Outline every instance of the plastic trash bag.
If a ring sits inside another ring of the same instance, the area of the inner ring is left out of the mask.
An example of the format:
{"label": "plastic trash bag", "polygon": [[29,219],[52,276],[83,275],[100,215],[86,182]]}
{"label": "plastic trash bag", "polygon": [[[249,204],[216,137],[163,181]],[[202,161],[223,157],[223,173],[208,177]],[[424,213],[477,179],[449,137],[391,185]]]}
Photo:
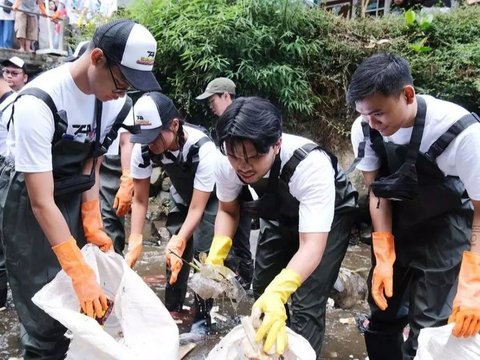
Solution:
{"label": "plastic trash bag", "polygon": [[217,298],[223,294],[229,298],[235,300],[238,304],[245,296],[247,294],[237,279],[235,273],[225,266],[215,266],[207,265],[196,262],[196,265],[200,271],[192,275],[188,283],[191,289],[203,299]]}
{"label": "plastic trash bag", "polygon": [[133,360],[158,358],[160,353],[164,359],[178,359],[179,335],[177,326],[161,301],[136,273],[130,269],[121,256],[113,252],[102,253],[97,246],[88,244],[81,249],[87,263],[91,266],[96,273],[102,288],[109,299],[113,300],[113,308],[103,327],[99,325],[97,321],[80,313],[80,306],[69,277],[62,271],[48,284],[35,294],[32,301],[46,312],[65,326],[70,331],[66,334],[72,338],[66,359],[71,360]]}
{"label": "plastic trash bag", "polygon": [[416,356],[413,360],[480,360],[480,335],[468,338],[459,338],[452,335],[453,323],[441,327],[433,328],[426,328],[421,330],[418,339],[418,348]]}
{"label": "plastic trash bag", "polygon": [[[210,352],[206,360],[229,360],[268,359],[279,359],[279,356],[275,355],[268,355],[264,354],[258,357],[249,355],[251,348],[248,343],[248,336],[243,325],[238,325],[229,332]],[[316,360],[316,353],[308,341],[303,337],[287,327],[288,342],[288,346],[283,355],[283,360]]]}

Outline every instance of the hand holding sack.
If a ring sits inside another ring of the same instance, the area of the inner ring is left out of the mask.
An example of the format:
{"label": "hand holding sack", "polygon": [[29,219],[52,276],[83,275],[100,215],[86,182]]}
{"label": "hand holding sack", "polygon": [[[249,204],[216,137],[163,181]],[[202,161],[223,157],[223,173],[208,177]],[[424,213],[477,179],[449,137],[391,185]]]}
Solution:
{"label": "hand holding sack", "polygon": [[120,185],[115,197],[114,202],[113,208],[116,209],[116,216],[124,216],[130,211],[131,207],[134,190],[134,183],[133,179],[130,175],[130,169],[122,169],[122,175],[120,178]]}
{"label": "hand holding sack", "polygon": [[73,287],[77,295],[82,311],[88,316],[101,318],[107,309],[107,299],[100,287],[97,281],[96,276],[92,268],[87,265],[78,247],[74,238],[70,237],[67,241],[52,247],[53,250],[62,268],[65,272],[71,278]]}
{"label": "hand holding sack", "polygon": [[108,235],[104,232],[103,227],[103,223],[100,211],[99,200],[95,199],[93,200],[86,201],[81,204],[81,210],[83,227],[85,235],[87,242],[97,245],[101,250],[105,252],[113,249],[112,241]]}
{"label": "hand holding sack", "polygon": [[376,265],[373,272],[372,281],[371,294],[376,304],[381,310],[385,310],[388,307],[386,297],[392,297],[393,293],[393,265],[396,259],[394,243],[394,236],[389,232],[374,232],[372,235],[372,245],[376,261]]}
{"label": "hand holding sack", "polygon": [[254,324],[258,323],[262,312],[264,317],[262,322],[256,333],[256,342],[264,341],[263,350],[269,354],[274,344],[276,344],[276,353],[283,354],[288,344],[288,340],[286,330],[286,321],[287,317],[285,304],[292,293],[296,291],[302,282],[301,276],[291,269],[284,268],[272,281],[255,303],[252,308],[252,317]]}
{"label": "hand holding sack", "polygon": [[452,331],[453,335],[459,337],[470,337],[480,333],[480,255],[466,250],[463,255],[458,282],[457,292],[453,302],[452,312],[448,321],[450,323],[454,322],[455,325]]}
{"label": "hand holding sack", "polygon": [[132,234],[129,236],[128,243],[128,250],[125,256],[125,260],[130,268],[133,268],[138,260],[142,252],[143,246],[143,235],[141,234]]}
{"label": "hand holding sack", "polygon": [[183,263],[182,256],[185,250],[186,246],[186,241],[177,235],[173,235],[169,241],[166,247],[166,265],[170,268],[171,272],[170,280],[169,282],[172,286],[176,281],[182,267]]}
{"label": "hand holding sack", "polygon": [[224,261],[228,255],[233,242],[231,238],[227,236],[221,235],[217,235],[213,237],[213,238],[208,255],[205,262],[206,264],[222,266],[224,265]]}

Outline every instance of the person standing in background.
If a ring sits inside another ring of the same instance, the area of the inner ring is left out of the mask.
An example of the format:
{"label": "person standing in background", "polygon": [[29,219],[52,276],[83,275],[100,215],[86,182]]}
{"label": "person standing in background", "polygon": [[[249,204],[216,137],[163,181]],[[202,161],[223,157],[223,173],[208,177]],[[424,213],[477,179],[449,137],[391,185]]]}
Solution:
{"label": "person standing in background", "polygon": [[47,13],[42,0],[16,0],[12,8],[16,12],[15,17],[15,26],[16,36],[20,43],[20,51],[25,52],[33,52],[31,43],[38,40],[38,16],[30,13],[37,13],[39,9],[42,16],[47,17]]}
{"label": "person standing in background", "polygon": [[[14,24],[15,16],[14,11],[13,13],[11,9],[3,8],[0,12],[0,48],[5,48],[9,49],[13,48],[13,40]],[[13,5],[13,2],[8,2],[8,4]],[[7,1],[2,4],[7,5]]]}
{"label": "person standing in background", "polygon": [[2,71],[3,77],[6,81],[9,86],[16,92],[20,91],[25,85],[28,81],[28,75],[26,71],[26,66],[25,62],[20,58],[15,56],[3,61],[1,64],[3,66]]}
{"label": "person standing in background", "polygon": [[[235,272],[239,277],[239,281],[246,290],[250,288],[253,276],[253,262],[250,247],[250,234],[252,223],[252,217],[248,215],[244,214],[240,218],[240,222],[233,240],[233,245],[228,257],[225,262],[225,265]],[[196,97],[196,101],[206,102],[214,115],[220,117],[225,111],[235,98],[236,90],[236,84],[231,80],[224,77],[219,77],[208,83],[204,92],[200,95]]]}

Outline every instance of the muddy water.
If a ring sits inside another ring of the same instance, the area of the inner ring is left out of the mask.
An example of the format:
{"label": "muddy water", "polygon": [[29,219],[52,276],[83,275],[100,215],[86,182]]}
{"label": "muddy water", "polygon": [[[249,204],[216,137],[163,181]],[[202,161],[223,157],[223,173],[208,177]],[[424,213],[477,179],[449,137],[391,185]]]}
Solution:
{"label": "muddy water", "polygon": [[[351,360],[355,359],[364,360],[366,355],[363,338],[355,323],[355,319],[358,314],[367,312],[366,302],[360,301],[351,309],[345,310],[328,307],[327,316],[326,331],[321,359],[326,360],[340,359]],[[239,316],[249,314],[253,299],[247,296],[240,304],[233,304],[228,300],[221,300],[216,302],[218,317],[214,314],[213,319],[215,323],[212,333],[206,338],[190,337],[185,340],[196,341],[196,346],[184,359],[204,359],[217,342],[233,327],[239,323]],[[164,299],[165,281],[165,259],[163,255],[163,244],[159,245],[153,243],[144,247],[144,252],[140,261],[135,268],[145,281],[160,298]],[[6,360],[12,357],[17,357],[21,355],[18,337],[19,331],[15,312],[10,297],[8,309],[0,313],[0,359]],[[349,269],[362,271],[368,269],[369,263],[369,248],[365,245],[360,243],[359,245],[350,246],[343,265]],[[189,291],[187,295],[185,311],[176,320],[181,333],[188,332],[191,324],[193,307],[193,296]]]}

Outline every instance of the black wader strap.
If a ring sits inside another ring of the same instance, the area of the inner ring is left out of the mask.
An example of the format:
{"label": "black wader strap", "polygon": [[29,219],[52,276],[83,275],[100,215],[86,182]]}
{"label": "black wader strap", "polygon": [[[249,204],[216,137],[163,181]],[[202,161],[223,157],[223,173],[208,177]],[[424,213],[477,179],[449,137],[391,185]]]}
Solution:
{"label": "black wader strap", "polygon": [[[417,114],[409,145],[407,152],[406,163],[415,164],[423,134],[426,112],[426,101],[421,97],[417,96]],[[375,130],[370,128],[367,122],[361,122],[362,127],[362,131],[364,135],[364,139],[359,144],[358,151],[358,155],[345,173],[347,175],[354,171],[356,167],[365,155],[365,151],[366,143],[371,139],[370,133]],[[377,142],[380,140],[383,142],[381,135],[377,132],[381,136],[372,138],[371,142]]]}
{"label": "black wader strap", "polygon": [[405,163],[408,164],[414,165],[417,159],[423,134],[427,109],[425,100],[421,97],[417,97],[417,112],[416,117],[411,136],[407,152]]}
{"label": "black wader strap", "polygon": [[[48,106],[52,113],[54,119],[55,129],[57,128],[57,124],[61,122],[61,119],[58,113],[56,106],[52,99],[48,93],[38,88],[27,88],[22,90],[18,95],[13,103],[15,103],[21,96],[26,95],[31,95],[36,97],[44,102]],[[13,120],[14,110],[14,106],[13,106],[11,115],[7,125],[7,132]]]}
{"label": "black wader strap", "polygon": [[7,98],[15,92],[12,91],[8,91],[0,97],[0,104],[2,104],[5,100]]}
{"label": "black wader strap", "polygon": [[476,113],[472,113],[464,116],[458,120],[442,135],[433,143],[425,154],[427,158],[433,161],[443,152],[456,137],[460,133],[471,125],[475,124],[480,122],[480,118]]}
{"label": "black wader strap", "polygon": [[108,149],[112,143],[116,138],[118,134],[118,130],[122,127],[133,133],[137,133],[132,131],[138,131],[139,126],[132,126],[122,125],[129,112],[132,106],[132,99],[128,96],[126,96],[126,100],[122,108],[118,114],[113,125],[108,133],[105,138],[100,148],[103,153],[106,153]]}
{"label": "black wader strap", "polygon": [[306,158],[311,151],[318,149],[324,151],[331,160],[332,166],[335,172],[335,179],[337,175],[337,167],[338,161],[336,157],[328,151],[324,149],[319,145],[314,143],[307,143],[301,147],[296,149],[293,154],[291,158],[287,161],[282,170],[280,177],[286,184],[288,184],[297,167],[300,162]]}

